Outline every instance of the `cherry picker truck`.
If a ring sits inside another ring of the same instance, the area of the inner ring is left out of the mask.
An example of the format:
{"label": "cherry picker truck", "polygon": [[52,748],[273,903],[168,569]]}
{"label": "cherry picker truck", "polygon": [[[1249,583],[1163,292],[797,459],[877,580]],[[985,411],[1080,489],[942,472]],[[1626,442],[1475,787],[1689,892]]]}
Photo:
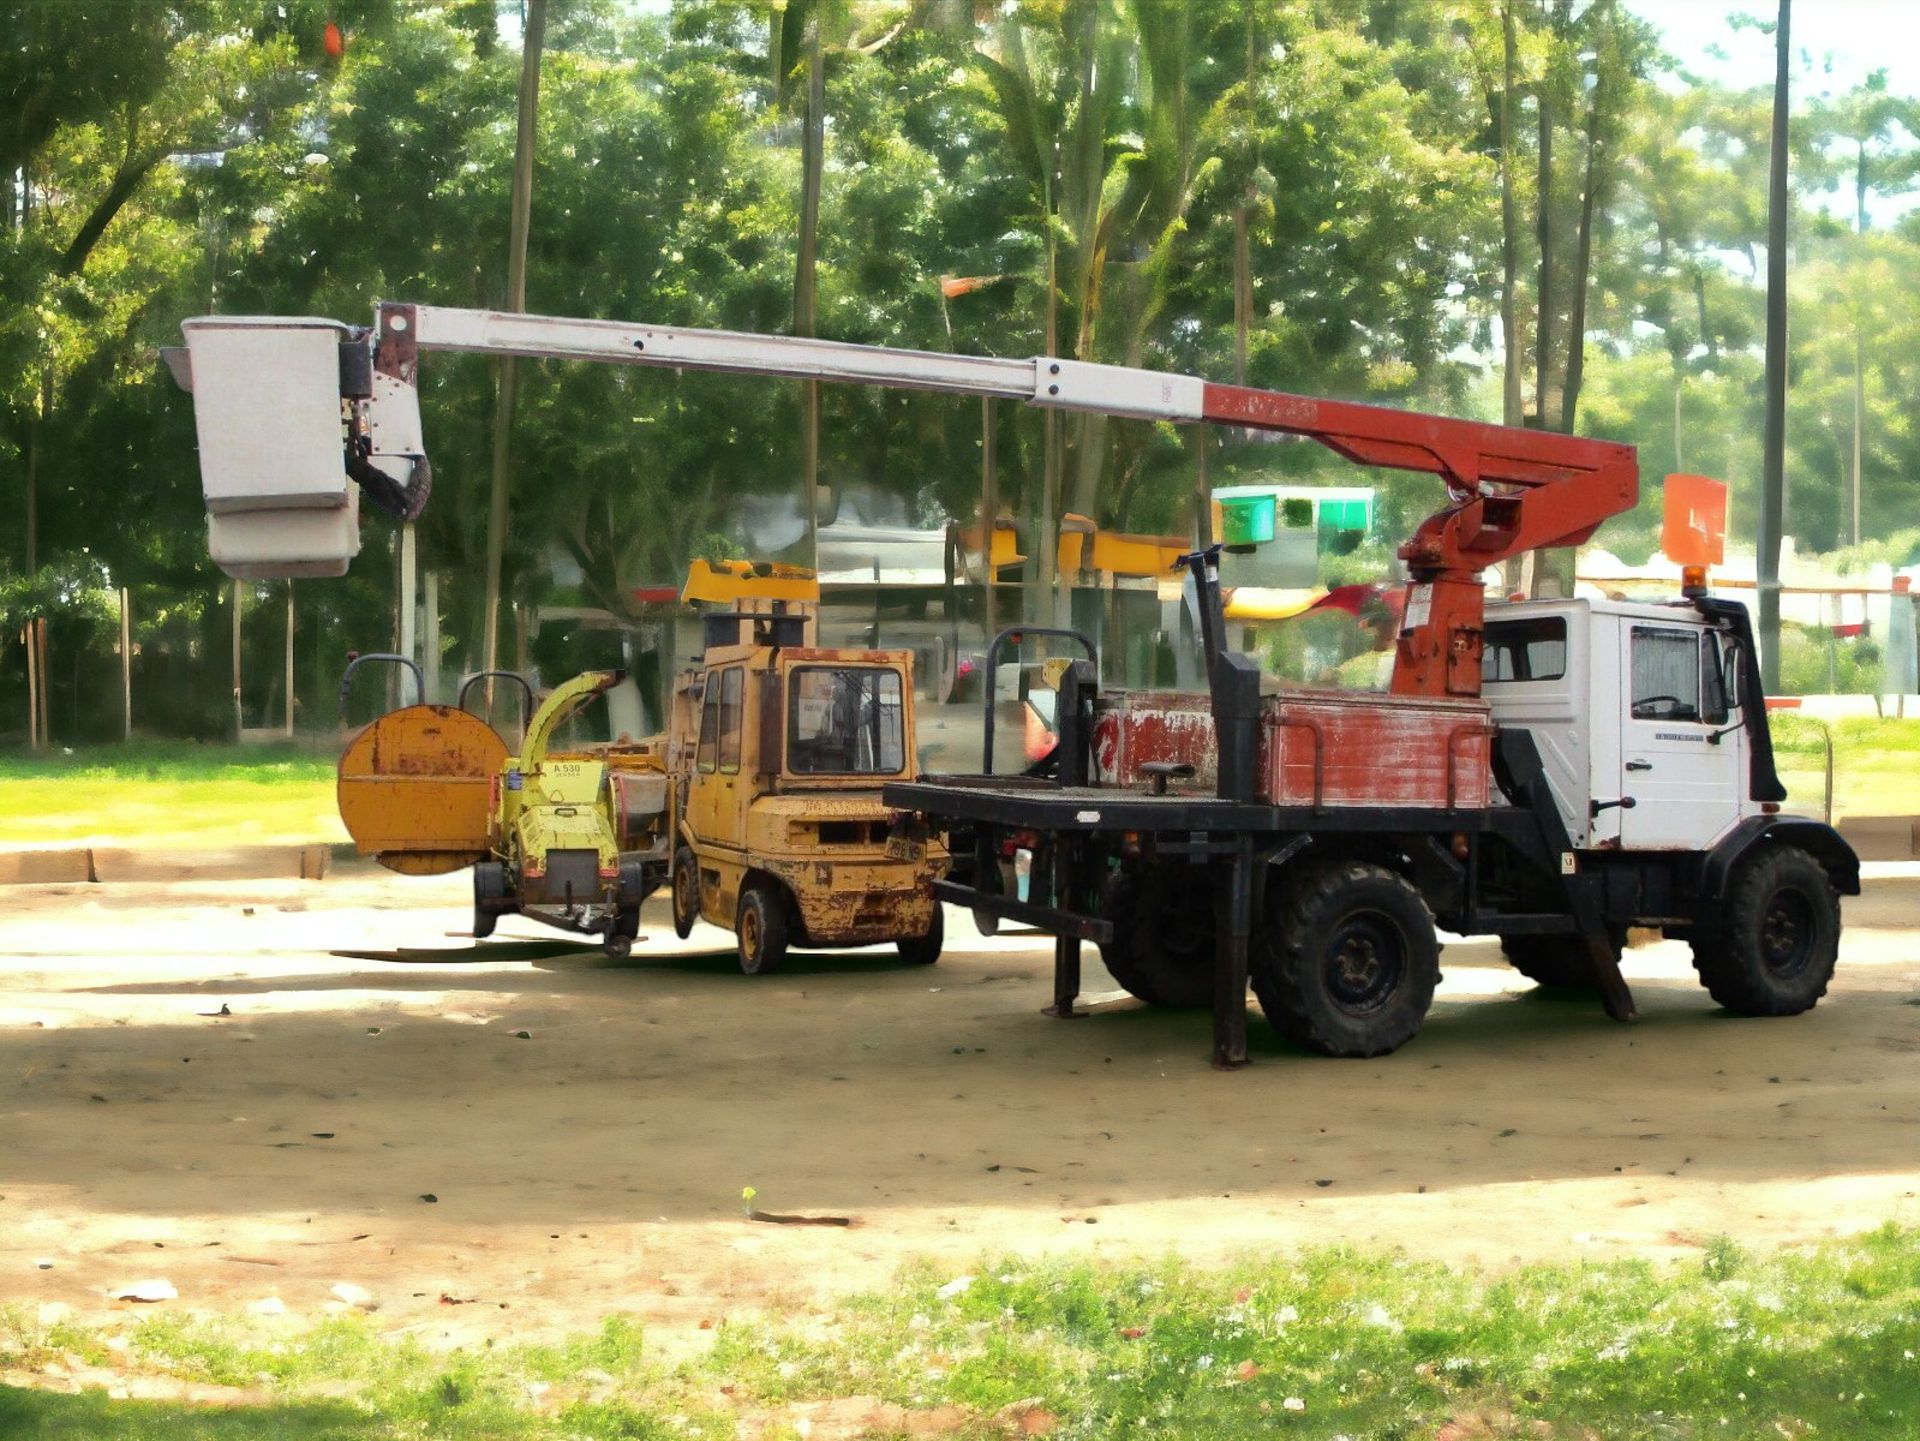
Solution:
{"label": "cherry picker truck", "polygon": [[[1418,1032],[1439,977],[1436,923],[1457,934],[1498,936],[1515,967],[1543,982],[1594,986],[1616,1020],[1635,1015],[1618,960],[1629,925],[1689,941],[1702,984],[1726,1009],[1749,1015],[1797,1014],[1824,995],[1838,954],[1840,894],[1858,894],[1858,858],[1830,827],[1782,812],[1752,631],[1743,605],[1711,595],[1699,574],[1668,604],[1558,599],[1487,606],[1482,572],[1528,550],[1579,545],[1638,500],[1637,456],[1627,445],[1055,358],[960,356],[801,338],[383,303],[371,329],[312,319],[210,317],[185,323],[188,355],[171,363],[194,397],[212,554],[233,575],[342,574],[357,550],[360,494],[393,515],[417,515],[430,481],[419,421],[418,368],[427,350],[557,358],[892,386],[1169,423],[1228,425],[1308,437],[1354,463],[1434,475],[1448,499],[1399,550],[1409,575],[1389,694],[1276,687],[1225,640],[1215,547],[1184,558],[1200,601],[1207,694],[1102,689],[1093,655],[1050,665],[1058,683],[1058,741],[1040,774],[901,778],[881,790],[903,844],[943,835],[954,868],[933,887],[942,900],[1055,935],[1053,1015],[1074,1017],[1083,941],[1097,944],[1120,984],[1151,1004],[1211,1005],[1217,1066],[1245,1063],[1247,985],[1282,1035],[1329,1056],[1382,1055]],[[1024,852],[1031,865],[1024,899],[1007,884],[1008,862]],[[1006,646],[1041,629],[1018,626],[989,645],[989,674]]]}

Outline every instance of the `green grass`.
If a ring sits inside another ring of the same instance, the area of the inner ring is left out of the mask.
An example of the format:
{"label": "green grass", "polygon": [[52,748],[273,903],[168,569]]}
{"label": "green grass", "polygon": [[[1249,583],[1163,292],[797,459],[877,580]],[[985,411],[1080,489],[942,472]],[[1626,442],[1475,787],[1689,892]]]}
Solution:
{"label": "green grass", "polygon": [[200,745],[188,742],[136,742],[34,756],[18,753],[0,755],[0,847],[57,846],[88,842],[139,844],[184,842],[199,847],[272,843],[340,842],[347,838],[335,812],[333,755],[285,746]]}
{"label": "green grass", "polygon": [[[334,807],[334,753],[286,746],[241,746],[184,742],[135,742],[45,755],[0,754],[0,847],[52,846],[82,843],[173,844],[207,847],[264,843],[337,843],[347,839]],[[1832,722],[1836,752],[1835,815],[1920,815],[1920,717],[1903,720],[1860,718]],[[1824,786],[1820,723],[1785,712],[1772,717],[1780,770],[1797,809],[1818,811]]]}
{"label": "green grass", "polygon": [[[1450,1421],[1467,1437],[1745,1438],[1780,1437],[1912,1438],[1920,1427],[1920,1232],[1889,1227],[1853,1240],[1758,1257],[1716,1240],[1699,1261],[1662,1268],[1643,1263],[1532,1265],[1492,1275],[1341,1248],[1204,1270],[1179,1264],[1004,1263],[979,1266],[963,1290],[940,1294],[952,1275],[918,1267],[885,1292],[844,1302],[833,1314],[723,1322],[709,1354],[673,1366],[651,1359],[635,1323],[610,1319],[599,1333],[562,1346],[484,1346],[437,1354],[409,1337],[380,1338],[369,1319],[334,1320],[291,1338],[245,1323],[152,1318],[131,1333],[123,1368],[257,1389],[267,1400],[222,1411],[0,1388],[0,1434],[10,1438],[424,1436],[463,1438],[729,1437],[743,1418],[790,1437],[794,1403],[863,1395],[919,1412],[956,1404],[972,1417],[957,1435],[994,1436],[1003,1407],[1034,1399],[1057,1419],[1056,1436],[1432,1438]],[[61,1352],[104,1358],[100,1337],[60,1328],[43,1334],[16,1320],[0,1330],[0,1367],[40,1366]]]}
{"label": "green grass", "polygon": [[1823,727],[1832,734],[1835,756],[1834,815],[1920,815],[1920,717],[1901,718],[1855,717],[1824,723],[1789,712],[1774,712],[1770,718],[1778,766],[1795,809],[1818,810],[1825,787]]}

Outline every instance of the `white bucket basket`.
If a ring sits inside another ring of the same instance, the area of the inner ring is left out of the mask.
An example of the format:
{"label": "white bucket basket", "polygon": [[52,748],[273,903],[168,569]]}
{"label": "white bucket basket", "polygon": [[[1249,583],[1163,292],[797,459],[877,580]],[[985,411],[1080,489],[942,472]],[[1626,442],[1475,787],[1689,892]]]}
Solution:
{"label": "white bucket basket", "polygon": [[293,507],[208,514],[208,543],[210,556],[226,575],[245,580],[344,576],[360,547],[358,490],[350,487],[347,504],[339,509]]}
{"label": "white bucket basket", "polygon": [[184,320],[211,554],[227,574],[246,579],[341,575],[359,548],[358,489],[345,474],[339,345],[349,328],[329,319],[217,316]]}

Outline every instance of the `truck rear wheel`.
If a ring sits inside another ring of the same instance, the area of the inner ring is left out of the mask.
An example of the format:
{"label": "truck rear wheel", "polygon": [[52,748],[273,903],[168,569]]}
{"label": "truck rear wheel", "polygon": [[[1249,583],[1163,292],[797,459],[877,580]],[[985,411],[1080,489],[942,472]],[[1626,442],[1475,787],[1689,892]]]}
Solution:
{"label": "truck rear wheel", "polygon": [[1176,894],[1161,875],[1124,873],[1108,886],[1106,912],[1114,927],[1114,940],[1100,945],[1101,960],[1120,987],[1147,1004],[1172,1009],[1202,1009],[1211,1006],[1216,945],[1213,894],[1206,871],[1193,871],[1194,884]]}
{"label": "truck rear wheel", "polygon": [[742,894],[735,925],[741,971],[749,975],[765,974],[777,969],[785,957],[788,943],[788,918],[786,897],[776,884],[759,880],[749,885]]}
{"label": "truck rear wheel", "polygon": [[944,925],[942,909],[936,900],[929,928],[924,935],[917,937],[902,937],[895,942],[902,960],[908,964],[919,965],[934,964],[939,958],[943,947]]}
{"label": "truck rear wheel", "polygon": [[1371,1057],[1394,1051],[1417,1033],[1428,1010],[1438,978],[1438,947],[1431,918],[1417,891],[1397,874],[1371,863],[1348,860],[1311,869],[1284,891],[1279,916],[1270,914],[1253,957],[1252,984],[1270,1024],[1295,1044],[1335,1057]]}
{"label": "truck rear wheel", "polygon": [[681,846],[675,855],[670,886],[674,931],[681,940],[687,939],[699,917],[700,903],[700,890],[697,863],[689,847]]}
{"label": "truck rear wheel", "polygon": [[[1593,988],[1597,983],[1584,944],[1576,934],[1530,934],[1500,935],[1501,945],[1509,964],[1523,975],[1545,988]],[[1609,932],[1609,939],[1616,962],[1624,951],[1626,935],[1622,929]]]}
{"label": "truck rear wheel", "polygon": [[1788,845],[1767,844],[1740,863],[1712,919],[1696,928],[1692,941],[1694,967],[1714,1000],[1727,1009],[1743,1015],[1790,1015],[1810,1010],[1825,993],[1837,960],[1840,920],[1838,899],[1825,869],[1809,853]]}

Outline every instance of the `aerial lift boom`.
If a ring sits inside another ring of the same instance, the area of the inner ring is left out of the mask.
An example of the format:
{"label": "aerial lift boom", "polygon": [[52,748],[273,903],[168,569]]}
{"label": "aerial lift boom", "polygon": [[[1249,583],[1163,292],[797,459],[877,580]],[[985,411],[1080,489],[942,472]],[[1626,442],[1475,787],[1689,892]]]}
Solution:
{"label": "aerial lift boom", "polygon": [[[1603,520],[1636,504],[1638,476],[1633,447],[1571,436],[1205,381],[1197,377],[1049,357],[1021,359],[947,354],[804,338],[385,302],[378,305],[368,369],[365,332],[345,331],[341,391],[355,406],[345,465],[377,505],[410,518],[423,506],[428,482],[416,387],[421,352],[439,351],[565,359],[868,384],[939,393],[1008,399],[1045,407],[1172,423],[1214,423],[1304,436],[1357,463],[1437,475],[1450,498],[1399,550],[1409,570],[1409,592],[1391,688],[1408,696],[1478,695],[1483,594],[1479,572],[1527,549],[1582,544]],[[223,439],[211,412],[236,413],[233,394],[205,395],[196,390],[203,455]],[[190,351],[219,327],[271,327],[275,322],[209,318],[186,323]],[[259,498],[241,494],[232,509],[257,513]],[[209,503],[217,522],[223,509],[209,482]],[[251,376],[226,375],[223,391]],[[258,371],[258,349],[243,364]]]}

